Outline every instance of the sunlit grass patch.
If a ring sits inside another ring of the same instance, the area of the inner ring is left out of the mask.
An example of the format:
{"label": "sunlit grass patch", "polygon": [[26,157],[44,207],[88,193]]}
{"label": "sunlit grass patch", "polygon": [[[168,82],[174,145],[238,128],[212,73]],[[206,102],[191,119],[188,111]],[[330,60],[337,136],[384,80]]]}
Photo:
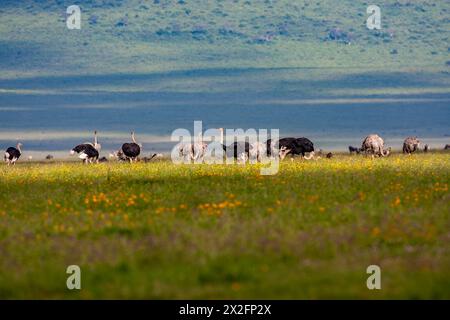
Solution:
{"label": "sunlit grass patch", "polygon": [[[276,176],[261,176],[257,166],[200,165],[174,165],[168,162],[140,163],[134,165],[114,163],[86,166],[76,163],[35,164],[20,163],[14,167],[0,166],[0,296],[4,298],[52,298],[57,297],[94,298],[349,298],[448,298],[450,256],[448,252],[450,159],[447,153],[431,153],[409,156],[397,155],[384,159],[375,159],[337,155],[332,159],[283,161]],[[70,264],[79,264],[83,271],[83,288],[79,293],[65,290],[65,268]],[[383,289],[375,294],[365,287],[366,267],[371,264],[381,265],[383,275]],[[415,275],[413,280],[408,277],[410,273]]]}

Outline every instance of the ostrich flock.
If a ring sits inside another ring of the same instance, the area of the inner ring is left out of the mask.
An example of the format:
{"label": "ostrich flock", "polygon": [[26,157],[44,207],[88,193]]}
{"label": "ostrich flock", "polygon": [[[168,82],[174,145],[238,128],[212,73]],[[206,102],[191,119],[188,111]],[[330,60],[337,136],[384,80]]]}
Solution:
{"label": "ostrich flock", "polygon": [[[281,161],[287,156],[300,156],[306,160],[315,159],[320,159],[324,151],[320,150],[315,154],[314,144],[307,138],[303,137],[299,138],[291,137],[282,138],[277,141],[267,140],[266,143],[258,142],[253,143],[245,142],[235,142],[227,146],[224,143],[223,128],[220,128],[221,137],[220,141],[225,155],[235,159],[239,163],[245,163],[250,159],[254,159],[259,163],[263,155],[270,157],[278,157]],[[131,142],[124,143],[121,148],[117,151],[109,153],[109,157],[122,161],[126,161],[132,163],[140,160],[146,162],[154,159],[163,158],[162,154],[154,154],[150,157],[139,158],[142,148],[142,144],[136,142],[135,133],[131,132]],[[384,141],[378,134],[371,134],[363,140],[361,148],[350,146],[348,147],[350,154],[364,154],[373,157],[385,157],[390,154],[391,148],[385,148]],[[73,155],[78,154],[78,157],[86,164],[104,162],[109,160],[105,157],[98,157],[102,146],[98,143],[97,130],[94,133],[94,143],[86,142],[78,145],[71,149],[70,154]],[[201,140],[197,142],[178,145],[178,152],[180,157],[188,161],[203,162],[204,158],[207,153],[208,145]],[[7,165],[15,165],[22,153],[22,143],[19,142],[16,146],[7,148],[4,155],[4,160]],[[420,140],[416,137],[409,137],[404,140],[403,147],[403,153],[410,155],[420,149]],[[428,145],[424,145],[423,152],[428,152],[430,149]],[[334,154],[330,153],[326,154],[326,158],[332,158]],[[53,159],[53,155],[49,155],[45,158],[49,160]],[[443,148],[450,151],[450,145],[448,144]]]}

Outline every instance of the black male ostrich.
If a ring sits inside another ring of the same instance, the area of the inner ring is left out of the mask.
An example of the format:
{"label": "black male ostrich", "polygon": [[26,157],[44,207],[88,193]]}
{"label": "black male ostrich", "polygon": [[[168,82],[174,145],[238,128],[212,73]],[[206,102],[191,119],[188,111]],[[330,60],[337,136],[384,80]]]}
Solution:
{"label": "black male ostrich", "polygon": [[[291,150],[286,154],[296,155],[300,155],[309,161],[314,155],[314,144],[308,139],[304,137],[298,138],[289,137],[280,139],[278,140],[279,148],[280,149],[284,147],[287,150]],[[267,147],[267,153],[269,157],[272,153],[274,147],[271,139],[266,141]],[[305,153],[309,153],[308,157]]]}
{"label": "black male ostrich", "polygon": [[118,151],[118,156],[119,158],[125,156],[126,159],[130,161],[130,163],[135,162],[137,162],[137,159],[140,154],[142,145],[137,143],[135,139],[135,135],[134,132],[131,132],[132,143],[124,143],[122,146],[121,150]]}
{"label": "black male ostrich", "polygon": [[[297,148],[295,152],[297,152],[294,154],[300,154],[306,159],[311,159],[314,155],[314,145],[310,139],[303,137],[300,138],[296,139]],[[309,153],[309,156],[305,156],[305,153]]]}
{"label": "black male ostrich", "polygon": [[98,142],[97,135],[97,131],[95,131],[94,134],[94,143],[90,143],[88,142],[78,145],[71,150],[70,153],[72,155],[76,153],[80,156],[77,156],[84,161],[85,164],[96,162],[98,162],[99,156],[99,151],[101,148],[101,146]]}
{"label": "black male ostrich", "polygon": [[20,142],[16,145],[16,148],[12,147],[9,147],[5,152],[4,156],[4,160],[7,164],[8,165],[13,164],[11,165],[15,165],[16,161],[20,158],[22,151],[21,149],[22,145]]}

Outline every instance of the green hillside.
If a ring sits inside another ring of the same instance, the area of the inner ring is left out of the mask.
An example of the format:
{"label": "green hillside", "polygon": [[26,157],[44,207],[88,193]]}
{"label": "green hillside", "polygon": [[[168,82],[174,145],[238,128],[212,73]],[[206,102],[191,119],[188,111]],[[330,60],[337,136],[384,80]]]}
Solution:
{"label": "green hillside", "polygon": [[[382,11],[382,31],[368,30],[365,25],[368,2],[348,0],[336,1],[268,1],[243,0],[227,1],[141,0],[119,1],[3,1],[0,10],[0,78],[13,78],[18,76],[77,74],[146,73],[158,71],[215,68],[295,68],[300,67],[354,69],[396,70],[425,69],[429,71],[448,72],[450,18],[450,3],[446,1],[376,1]],[[82,30],[68,30],[65,21],[67,5],[79,4],[82,11]],[[343,36],[338,39],[330,39],[330,31],[337,27]]]}

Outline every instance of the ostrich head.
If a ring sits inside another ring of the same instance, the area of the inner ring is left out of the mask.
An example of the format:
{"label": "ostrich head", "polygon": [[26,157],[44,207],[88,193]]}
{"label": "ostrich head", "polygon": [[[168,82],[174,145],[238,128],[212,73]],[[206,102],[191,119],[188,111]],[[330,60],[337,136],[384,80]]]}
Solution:
{"label": "ostrich head", "polygon": [[94,134],[94,145],[93,145],[96,150],[99,151],[101,150],[101,144],[98,143],[97,131],[95,131]]}
{"label": "ostrich head", "polygon": [[287,149],[287,147],[286,146],[282,146],[279,151],[279,158],[282,160],[290,153],[291,149]]}
{"label": "ostrich head", "polygon": [[22,143],[18,142],[16,146],[16,147],[21,153],[21,147],[24,145]]}

